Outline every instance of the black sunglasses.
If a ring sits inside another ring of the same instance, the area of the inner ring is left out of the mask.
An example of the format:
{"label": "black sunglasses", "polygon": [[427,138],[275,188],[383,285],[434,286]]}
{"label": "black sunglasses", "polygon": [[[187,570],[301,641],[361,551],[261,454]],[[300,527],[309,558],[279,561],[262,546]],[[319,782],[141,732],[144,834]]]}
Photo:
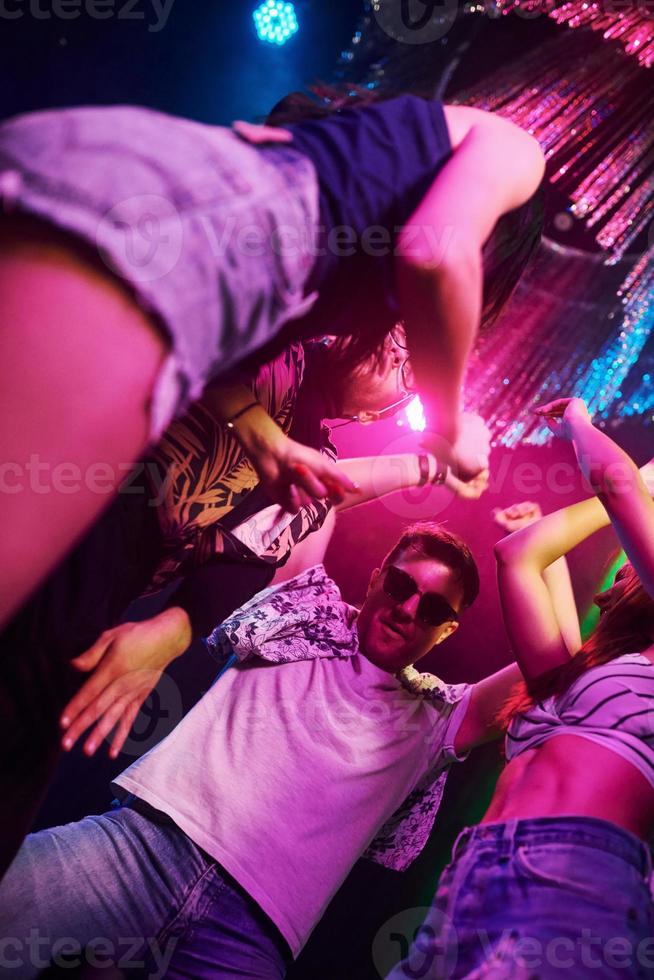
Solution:
{"label": "black sunglasses", "polygon": [[389,565],[386,569],[382,588],[385,594],[398,603],[402,603],[418,592],[421,596],[415,617],[424,625],[433,628],[450,621],[458,622],[459,618],[456,612],[442,595],[434,592],[427,592],[421,593],[416,582],[411,575],[393,565]]}

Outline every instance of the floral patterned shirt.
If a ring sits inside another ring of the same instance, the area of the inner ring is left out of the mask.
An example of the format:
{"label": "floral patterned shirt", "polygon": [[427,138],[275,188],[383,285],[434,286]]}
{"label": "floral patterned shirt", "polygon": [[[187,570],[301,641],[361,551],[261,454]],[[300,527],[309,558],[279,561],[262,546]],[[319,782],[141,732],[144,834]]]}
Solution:
{"label": "floral patterned shirt", "polygon": [[[257,474],[234,436],[217,422],[200,400],[192,406],[184,417],[173,422],[153,451],[147,468],[151,478],[153,467],[157,475],[152,489],[158,500],[157,512],[163,540],[163,555],[146,594],[158,592],[170,582],[221,556],[246,561],[258,560],[271,565],[282,564],[294,546],[322,525],[330,508],[329,503],[315,500],[292,515],[271,504],[260,490]],[[287,435],[291,430],[305,372],[305,352],[302,343],[294,343],[273,360],[261,366],[252,380],[252,394]],[[318,448],[332,460],[336,460],[336,451],[329,439],[329,429],[322,427]]]}

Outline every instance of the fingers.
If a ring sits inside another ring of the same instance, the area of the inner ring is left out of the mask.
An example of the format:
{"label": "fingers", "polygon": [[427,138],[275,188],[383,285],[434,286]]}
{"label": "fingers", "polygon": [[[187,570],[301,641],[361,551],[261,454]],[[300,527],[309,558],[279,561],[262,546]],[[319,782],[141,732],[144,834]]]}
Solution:
{"label": "fingers", "polygon": [[545,417],[544,420],[549,430],[556,436],[560,436],[562,432],[562,426],[559,421],[559,417],[549,416],[551,417]]}
{"label": "fingers", "polygon": [[308,466],[302,463],[293,463],[292,469],[297,478],[297,485],[302,488],[314,498],[323,499],[329,496],[329,492],[327,486],[312,472]]}
{"label": "fingers", "polygon": [[321,458],[321,468],[318,472],[320,477],[327,486],[331,496],[333,493],[348,494],[353,494],[360,493],[360,487],[344,472],[336,465],[330,463],[326,464]]}
{"label": "fingers", "polygon": [[516,531],[538,520],[542,515],[540,505],[531,501],[523,501],[503,509],[499,508],[495,508],[492,512],[492,516],[496,524],[509,533]]}
{"label": "fingers", "polygon": [[296,485],[291,483],[287,488],[285,496],[285,500],[284,509],[290,513],[297,513],[299,510],[301,505],[300,500],[300,494]]}
{"label": "fingers", "polygon": [[361,490],[349,477],[335,466],[326,466],[320,459],[315,467],[311,467],[303,463],[294,463],[292,468],[297,477],[298,488],[305,491],[310,497],[320,499],[328,498],[335,504],[341,503],[347,493],[357,493]]}
{"label": "fingers", "polygon": [[130,732],[135,719],[146,697],[135,699],[125,710],[119,723],[113,738],[109,753],[110,758],[115,758],[119,755]]}
{"label": "fingers", "polygon": [[291,142],[293,138],[292,133],[285,129],[262,125],[253,124],[242,120],[233,121],[232,128],[237,134],[249,142],[256,144],[275,142],[276,143],[286,143]]}
{"label": "fingers", "polygon": [[83,751],[90,756],[94,754],[102,740],[106,738],[115,726],[120,722],[110,753],[114,758],[113,749],[117,745],[116,756],[120,750],[142,703],[156,685],[161,675],[161,670],[142,670],[137,678],[124,676],[112,683],[83,711],[71,723],[62,742],[63,749],[69,751],[84,732],[95,724],[83,747]]}
{"label": "fingers", "polygon": [[456,477],[450,476],[446,483],[458,496],[464,499],[477,500],[487,491],[489,484],[489,472],[487,468],[467,483],[457,479]]}
{"label": "fingers", "polygon": [[[111,681],[111,677],[107,675],[107,672],[100,668],[89,678],[65,707],[60,718],[60,725],[64,730],[68,729],[70,734],[71,727],[75,722],[99,696]],[[73,743],[80,736],[76,725]]]}
{"label": "fingers", "polygon": [[89,671],[96,667],[113,638],[113,629],[102,633],[96,642],[87,650],[76,658],[70,661],[72,666],[81,671]]}
{"label": "fingers", "polygon": [[567,407],[572,400],[571,398],[564,398],[562,399],[557,399],[543,405],[537,407],[533,410],[535,414],[543,416],[562,417]]}
{"label": "fingers", "polygon": [[539,509],[539,505],[531,501],[523,501],[509,507],[506,512],[509,517],[521,517],[534,512]]}
{"label": "fingers", "polygon": [[[87,689],[83,702],[84,707],[74,715],[71,714],[66,733],[62,741],[62,746],[67,752],[76,743],[79,738],[109,707],[116,699],[122,695],[124,689],[119,679],[106,686],[101,684],[101,691],[92,696]],[[95,675],[78,694],[76,698],[87,688],[91,690],[92,681],[96,680]]]}
{"label": "fingers", "polygon": [[84,743],[83,750],[87,756],[92,756],[95,752],[102,741],[106,738],[116,725],[123,713],[129,707],[131,694],[126,693],[110,705],[103,714]]}
{"label": "fingers", "polygon": [[[89,700],[87,692],[86,705],[74,718],[71,714],[69,723],[61,744],[65,751],[70,750],[83,733],[118,701],[130,701],[146,688],[150,691],[161,675],[161,671],[153,670],[139,670],[126,673],[108,683],[104,680],[101,692]],[[83,686],[90,689],[91,682],[95,680],[95,676]],[[109,671],[104,671],[100,668],[101,672],[106,675]]]}
{"label": "fingers", "polygon": [[313,499],[304,489],[300,487],[296,487],[296,489],[300,506],[303,507],[310,505]]}

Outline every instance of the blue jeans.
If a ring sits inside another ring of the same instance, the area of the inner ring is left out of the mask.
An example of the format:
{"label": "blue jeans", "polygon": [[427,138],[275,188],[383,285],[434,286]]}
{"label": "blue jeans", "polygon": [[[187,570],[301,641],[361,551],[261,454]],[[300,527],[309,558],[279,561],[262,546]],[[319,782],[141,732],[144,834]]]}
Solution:
{"label": "blue jeans", "polygon": [[214,861],[162,814],[125,808],[28,836],[0,886],[0,975],[18,979],[35,977],[51,960],[62,965],[65,957],[97,967],[114,965],[125,971],[156,980],[215,978],[282,978],[291,955],[281,935],[255,902]]}
{"label": "blue jeans", "polygon": [[497,980],[606,980],[654,977],[654,919],[649,884],[651,865],[649,852],[638,838],[603,820],[567,817],[517,820],[465,829],[455,843],[452,863],[444,870],[430,913],[416,935],[408,957],[392,971],[387,980],[443,980],[447,978]]}

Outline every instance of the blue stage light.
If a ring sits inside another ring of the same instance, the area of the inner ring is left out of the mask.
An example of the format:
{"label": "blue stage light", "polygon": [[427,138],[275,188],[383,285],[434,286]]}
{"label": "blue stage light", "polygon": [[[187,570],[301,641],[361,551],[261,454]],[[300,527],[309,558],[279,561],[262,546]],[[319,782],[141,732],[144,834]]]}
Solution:
{"label": "blue stage light", "polygon": [[283,44],[298,31],[299,27],[294,5],[292,3],[281,0],[266,0],[252,13],[259,38],[263,41],[279,45]]}

